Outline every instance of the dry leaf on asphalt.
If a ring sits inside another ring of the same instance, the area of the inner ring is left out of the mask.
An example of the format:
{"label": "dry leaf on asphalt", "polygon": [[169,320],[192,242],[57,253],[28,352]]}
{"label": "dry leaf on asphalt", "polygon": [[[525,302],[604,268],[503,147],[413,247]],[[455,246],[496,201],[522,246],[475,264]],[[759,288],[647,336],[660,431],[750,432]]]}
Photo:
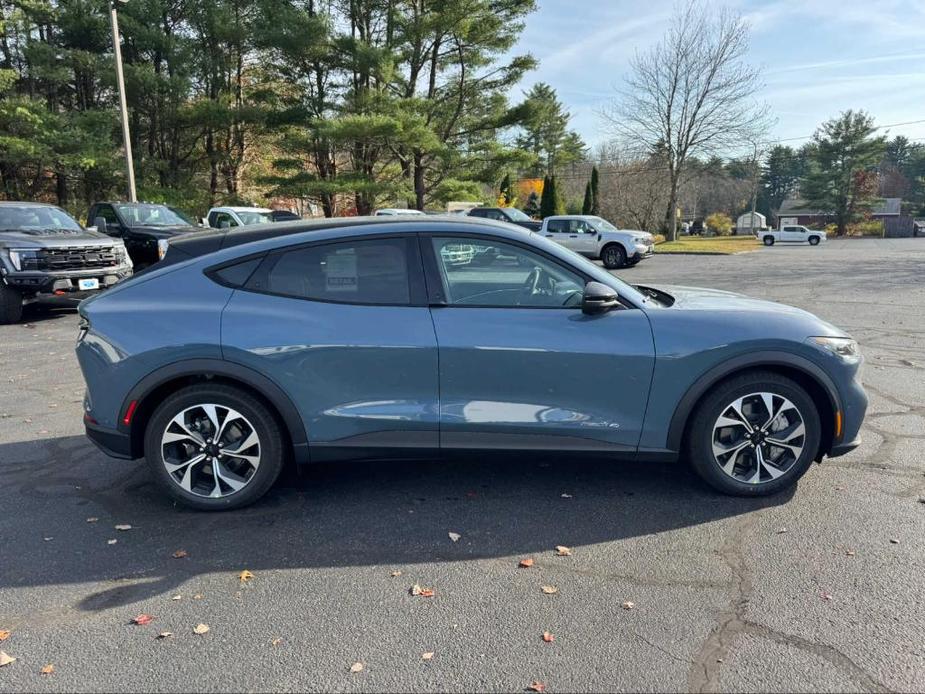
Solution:
{"label": "dry leaf on asphalt", "polygon": [[426,661],[432,660],[435,654],[434,652],[424,652],[426,653],[422,653],[422,659]]}
{"label": "dry leaf on asphalt", "polygon": [[630,610],[634,609],[635,605],[635,603],[631,601],[626,601],[622,604],[622,608],[626,610]]}
{"label": "dry leaf on asphalt", "polygon": [[114,526],[115,529],[119,531],[127,531],[132,529],[132,526],[129,524],[119,524]]}
{"label": "dry leaf on asphalt", "polygon": [[531,568],[534,564],[534,560],[531,558],[524,558],[519,563],[519,568]]}
{"label": "dry leaf on asphalt", "polygon": [[574,497],[570,494],[564,493],[560,495],[561,498],[568,499],[572,498]]}
{"label": "dry leaf on asphalt", "polygon": [[856,552],[853,550],[849,550],[851,549],[847,550],[846,550],[845,554],[850,557],[853,556],[855,556]]}
{"label": "dry leaf on asphalt", "polygon": [[357,662],[352,665],[351,664],[350,671],[352,673],[357,673],[361,672],[364,668],[364,666],[361,662]]}
{"label": "dry leaf on asphalt", "polygon": [[193,632],[198,635],[203,635],[210,631],[210,627],[203,623],[201,623],[193,628]]}
{"label": "dry leaf on asphalt", "polygon": [[819,596],[824,600],[827,601],[831,601],[833,596],[830,593],[824,592]]}
{"label": "dry leaf on asphalt", "polygon": [[397,570],[390,572],[390,576],[393,577],[397,577],[402,575],[402,571],[398,570]]}
{"label": "dry leaf on asphalt", "polygon": [[11,633],[9,630],[0,630],[0,642],[7,640],[10,637]]}
{"label": "dry leaf on asphalt", "polygon": [[182,599],[182,595],[178,594],[171,597],[171,600],[176,601],[180,600]]}
{"label": "dry leaf on asphalt", "polygon": [[462,536],[458,533],[453,532],[449,532],[448,535],[452,542],[456,543],[461,537]]}
{"label": "dry leaf on asphalt", "polygon": [[40,669],[40,674],[45,675],[49,675],[53,673],[55,669],[53,664],[47,664]]}
{"label": "dry leaf on asphalt", "polygon": [[156,638],[159,639],[165,639],[173,636],[173,633],[169,631],[163,631],[158,634]]}
{"label": "dry leaf on asphalt", "polygon": [[546,687],[545,688],[545,684],[539,681],[534,681],[526,688],[529,690],[535,692],[544,692]]}
{"label": "dry leaf on asphalt", "polygon": [[246,570],[241,571],[239,575],[239,580],[242,582],[246,582],[254,578],[254,574],[248,570],[244,569]]}
{"label": "dry leaf on asphalt", "polygon": [[148,624],[153,621],[154,617],[150,615],[146,614],[140,614],[132,619],[131,622],[134,624],[143,626]]}
{"label": "dry leaf on asphalt", "polygon": [[548,643],[553,642],[555,638],[553,634],[547,631],[542,634],[543,641]]}
{"label": "dry leaf on asphalt", "polygon": [[188,552],[186,551],[187,550],[179,549],[172,554],[173,558],[178,559],[184,558],[188,556]]}
{"label": "dry leaf on asphalt", "polygon": [[108,545],[113,545],[117,543],[117,540],[115,539],[111,539],[107,540],[107,542]]}
{"label": "dry leaf on asphalt", "polygon": [[0,651],[0,667],[6,666],[16,661],[16,658],[9,655],[3,651]]}
{"label": "dry leaf on asphalt", "polygon": [[892,544],[898,544],[900,543],[899,539],[893,538],[892,538],[888,541]]}
{"label": "dry leaf on asphalt", "polygon": [[200,600],[204,597],[200,594],[194,594],[193,599],[196,600]]}
{"label": "dry leaf on asphalt", "polygon": [[98,521],[99,519],[96,517],[90,517],[86,519],[87,524],[88,523],[94,523]]}
{"label": "dry leaf on asphalt", "polygon": [[275,638],[270,642],[272,646],[278,646],[282,644],[284,639],[280,638]]}
{"label": "dry leaf on asphalt", "polygon": [[417,584],[415,584],[411,587],[410,592],[412,596],[428,597],[432,597],[435,595],[435,591],[431,588],[424,588]]}
{"label": "dry leaf on asphalt", "polygon": [[558,593],[558,589],[556,586],[548,585],[544,585],[541,589],[544,594],[554,594]]}
{"label": "dry leaf on asphalt", "polygon": [[570,547],[564,546],[556,546],[556,550],[557,556],[572,556],[572,551]]}

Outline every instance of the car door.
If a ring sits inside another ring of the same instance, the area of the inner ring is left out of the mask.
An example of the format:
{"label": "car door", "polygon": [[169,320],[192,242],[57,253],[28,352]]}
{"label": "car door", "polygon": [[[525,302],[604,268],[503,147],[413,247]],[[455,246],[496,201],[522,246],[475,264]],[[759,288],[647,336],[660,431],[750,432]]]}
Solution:
{"label": "car door", "polygon": [[806,230],[800,226],[785,226],[782,233],[782,241],[789,242],[805,242],[807,238]]}
{"label": "car door", "polygon": [[289,396],[301,414],[307,432],[312,460],[346,452],[382,455],[413,450],[432,453],[438,446],[437,399],[438,392],[436,339],[424,289],[423,273],[416,236],[356,237],[289,248],[268,254],[242,289],[235,291],[222,316],[222,348],[225,359],[250,367],[273,379]]}
{"label": "car door", "polygon": [[575,251],[583,255],[596,257],[598,249],[597,238],[597,231],[585,220],[579,219],[574,221],[573,228],[573,233],[570,237],[572,244],[570,247]]}
{"label": "car door", "polygon": [[[439,350],[440,396],[440,443],[446,448],[596,450],[627,453],[637,450],[654,362],[653,340],[648,320],[642,310],[627,308],[596,316],[583,315],[579,305],[586,277],[561,261],[519,242],[461,235],[422,235],[431,309]],[[444,249],[467,244],[496,261],[487,267],[446,263]]]}
{"label": "car door", "polygon": [[565,247],[569,247],[569,225],[568,220],[550,220],[546,222],[546,228],[545,237]]}

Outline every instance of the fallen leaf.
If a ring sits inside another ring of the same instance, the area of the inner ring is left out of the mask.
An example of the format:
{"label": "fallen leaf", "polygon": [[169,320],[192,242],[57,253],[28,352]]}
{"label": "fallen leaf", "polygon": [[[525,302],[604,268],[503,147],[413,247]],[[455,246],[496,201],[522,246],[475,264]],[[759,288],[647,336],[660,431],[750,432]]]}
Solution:
{"label": "fallen leaf", "polygon": [[201,623],[193,628],[193,632],[198,635],[203,635],[210,631],[210,627],[203,623]]}
{"label": "fallen leaf", "polygon": [[49,675],[53,673],[55,669],[53,664],[47,664],[40,669],[40,674],[45,675]]}
{"label": "fallen leaf", "polygon": [[117,543],[117,540],[115,539],[111,539],[107,540],[107,542],[108,545],[113,545]]}
{"label": "fallen leaf", "polygon": [[424,652],[426,653],[422,653],[422,659],[426,661],[432,660],[435,654],[434,652]]}
{"label": "fallen leaf", "polygon": [[154,618],[153,616],[146,614],[140,614],[132,619],[131,622],[134,624],[143,626],[149,624]]}
{"label": "fallen leaf", "polygon": [[183,599],[181,594],[178,594],[171,597],[171,600],[175,601]]}
{"label": "fallen leaf", "polygon": [[364,666],[361,662],[357,662],[352,665],[351,664],[350,671],[352,673],[357,673],[361,672],[364,668]]}
{"label": "fallen leaf", "polygon": [[278,646],[282,644],[284,639],[280,638],[276,638],[271,641],[271,645],[274,646]]}
{"label": "fallen leaf", "polygon": [[457,533],[453,532],[449,532],[448,535],[452,542],[456,543],[461,537],[461,535]]}
{"label": "fallen leaf", "polygon": [[519,563],[519,568],[531,568],[534,564],[534,560],[531,558],[524,558]]}
{"label": "fallen leaf", "polygon": [[16,661],[16,658],[8,655],[8,654],[0,650],[0,667],[6,666]]}
{"label": "fallen leaf", "polygon": [[188,556],[188,552],[186,551],[187,550],[179,549],[172,554],[173,558],[178,559],[184,558]]}
{"label": "fallen leaf", "polygon": [[527,688],[528,690],[536,692],[544,692],[546,687],[545,684],[539,681],[533,681]]}
{"label": "fallen leaf", "polygon": [[417,584],[415,584],[411,587],[410,592],[412,596],[429,597],[433,597],[435,593],[434,589],[430,588],[424,588]]}
{"label": "fallen leaf", "polygon": [[853,556],[855,556],[856,552],[853,550],[849,550],[851,549],[847,550],[846,550],[845,554],[850,557]]}
{"label": "fallen leaf", "polygon": [[10,637],[11,633],[9,630],[0,630],[0,642],[7,640]]}
{"label": "fallen leaf", "polygon": [[568,499],[573,498],[573,495],[565,493],[561,494],[560,497],[564,499]]}
{"label": "fallen leaf", "polygon": [[545,631],[542,636],[543,641],[548,643],[553,642],[555,638],[553,634],[547,631]]}
{"label": "fallen leaf", "polygon": [[554,594],[558,593],[558,589],[556,586],[548,585],[544,585],[541,589],[544,594]]}
{"label": "fallen leaf", "polygon": [[783,534],[788,532],[788,528],[784,527],[779,529],[775,532],[778,534]]}
{"label": "fallen leaf", "polygon": [[254,574],[248,570],[244,569],[246,570],[241,571],[239,575],[239,580],[242,582],[246,582],[254,578]]}
{"label": "fallen leaf", "polygon": [[132,526],[129,524],[119,524],[114,526],[115,529],[119,531],[127,531],[132,529]]}
{"label": "fallen leaf", "polygon": [[42,539],[46,542],[52,541],[54,538],[50,536],[49,537],[45,537]]}
{"label": "fallen leaf", "polygon": [[87,524],[88,523],[94,523],[98,521],[99,519],[96,517],[90,517],[86,519]]}
{"label": "fallen leaf", "polygon": [[888,541],[892,544],[898,544],[900,543],[899,539],[893,538],[892,538]]}
{"label": "fallen leaf", "polygon": [[569,547],[563,546],[556,546],[556,550],[557,556],[572,556],[572,551]]}
{"label": "fallen leaf", "polygon": [[393,577],[397,577],[402,575],[402,571],[398,570],[397,570],[390,572],[390,576]]}
{"label": "fallen leaf", "polygon": [[630,610],[634,609],[635,605],[635,603],[631,601],[626,601],[622,604],[622,608],[626,610]]}
{"label": "fallen leaf", "polygon": [[200,600],[204,597],[200,594],[195,594],[193,597],[194,600]]}
{"label": "fallen leaf", "polygon": [[833,599],[832,595],[826,592],[822,592],[820,596],[823,600],[829,601]]}
{"label": "fallen leaf", "polygon": [[156,638],[159,639],[165,639],[173,636],[173,633],[169,631],[163,631],[158,634]]}

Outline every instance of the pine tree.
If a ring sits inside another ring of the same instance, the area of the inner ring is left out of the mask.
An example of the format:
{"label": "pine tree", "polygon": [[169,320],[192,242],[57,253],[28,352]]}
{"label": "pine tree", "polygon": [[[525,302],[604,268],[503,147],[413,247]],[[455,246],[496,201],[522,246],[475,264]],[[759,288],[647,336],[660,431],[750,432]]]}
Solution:
{"label": "pine tree", "polygon": [[506,173],[499,187],[499,198],[503,198],[503,203],[505,206],[510,205],[513,199],[511,188],[511,181],[510,174]]}
{"label": "pine tree", "polygon": [[561,215],[566,214],[566,203],[563,192],[559,188],[555,176],[551,176],[551,182],[553,191],[551,195],[553,207],[553,215]]}
{"label": "pine tree", "polygon": [[532,191],[529,196],[526,204],[523,210],[525,214],[533,218],[540,216],[541,212],[539,197],[535,191]]}
{"label": "pine tree", "polygon": [[591,192],[591,205],[590,214],[597,216],[600,214],[599,180],[599,173],[597,167],[593,166],[591,174],[590,186]]}
{"label": "pine tree", "polygon": [[586,185],[583,204],[582,205],[582,215],[588,215],[593,214],[592,209],[593,211],[594,203],[591,182],[589,181]]}
{"label": "pine tree", "polygon": [[553,214],[554,204],[552,194],[554,194],[552,180],[550,176],[545,176],[541,193],[540,204],[540,217],[544,218]]}

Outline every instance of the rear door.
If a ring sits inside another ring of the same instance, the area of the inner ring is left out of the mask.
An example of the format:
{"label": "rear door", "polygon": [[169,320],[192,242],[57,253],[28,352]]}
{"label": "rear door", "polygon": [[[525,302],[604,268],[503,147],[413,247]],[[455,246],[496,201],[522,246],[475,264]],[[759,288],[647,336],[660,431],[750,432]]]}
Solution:
{"label": "rear door", "polygon": [[801,226],[785,226],[781,234],[782,238],[781,240],[787,242],[806,242],[808,237],[806,229]]}
{"label": "rear door", "polygon": [[570,247],[569,240],[570,242],[569,224],[568,220],[560,219],[555,220],[550,220],[546,222],[546,228],[545,237],[558,243],[566,247]]}
{"label": "rear door", "polygon": [[[443,448],[586,450],[632,453],[638,446],[654,363],[654,345],[647,316],[639,309],[615,310],[599,316],[585,316],[579,307],[586,278],[580,272],[517,241],[460,235],[422,235],[432,313],[439,349],[440,389],[440,441]],[[451,264],[443,249],[472,244],[483,257],[495,259],[489,265]]]}
{"label": "rear door", "polygon": [[413,449],[431,452],[438,447],[437,410],[437,346],[424,288],[423,273],[416,236],[357,237],[290,248],[269,254],[242,289],[234,293],[223,314],[222,331],[224,358],[248,366],[273,379],[290,397],[302,415],[313,459],[340,453],[382,455]]}

